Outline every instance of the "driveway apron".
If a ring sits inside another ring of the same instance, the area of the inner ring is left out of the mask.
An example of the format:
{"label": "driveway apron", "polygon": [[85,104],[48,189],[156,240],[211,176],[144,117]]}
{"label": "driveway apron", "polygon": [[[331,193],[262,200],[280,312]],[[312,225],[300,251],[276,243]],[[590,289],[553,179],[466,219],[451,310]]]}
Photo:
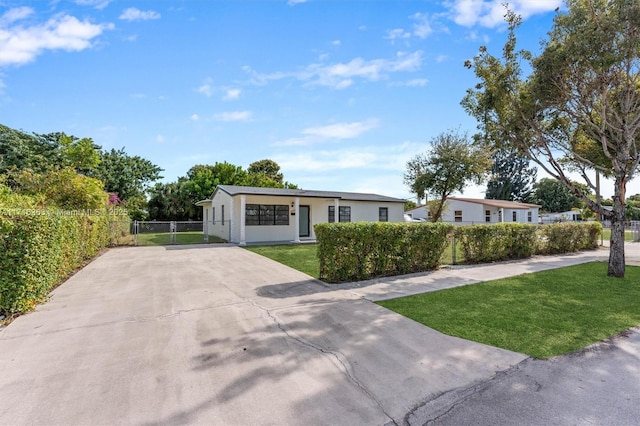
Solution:
{"label": "driveway apron", "polygon": [[304,424],[308,425],[401,424],[416,410],[442,394],[479,383],[523,361],[526,356],[441,334],[372,303],[352,288],[327,286],[299,272],[232,245],[203,245],[199,246],[122,248],[110,250],[85,267],[53,292],[49,301],[0,331],[0,424]]}

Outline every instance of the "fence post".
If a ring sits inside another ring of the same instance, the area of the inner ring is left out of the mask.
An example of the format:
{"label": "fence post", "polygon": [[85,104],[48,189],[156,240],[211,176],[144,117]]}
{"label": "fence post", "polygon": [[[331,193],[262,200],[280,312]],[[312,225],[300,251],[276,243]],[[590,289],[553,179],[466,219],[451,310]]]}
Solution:
{"label": "fence post", "polygon": [[138,238],[139,228],[138,230],[139,225],[137,220],[134,220],[134,246],[138,246]]}
{"label": "fence post", "polygon": [[452,234],[452,265],[456,265],[456,245],[455,234],[456,233]]}
{"label": "fence post", "polygon": [[170,235],[170,239],[169,244],[176,244],[176,223],[175,221],[171,221],[169,225]]}

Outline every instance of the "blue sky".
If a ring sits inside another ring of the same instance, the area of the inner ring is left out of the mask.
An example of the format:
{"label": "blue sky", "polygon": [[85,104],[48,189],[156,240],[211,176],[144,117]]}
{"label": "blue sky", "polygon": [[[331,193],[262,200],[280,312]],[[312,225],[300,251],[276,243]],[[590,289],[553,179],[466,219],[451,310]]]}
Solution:
{"label": "blue sky", "polygon": [[[269,158],[279,163],[286,179],[302,188],[380,193],[403,198],[413,197],[401,180],[408,159],[427,150],[429,139],[450,128],[474,133],[476,123],[459,106],[466,89],[475,85],[474,73],[462,66],[483,44],[498,55],[506,37],[501,0],[392,1],[282,0],[242,1],[122,1],[116,0],[28,1],[0,0],[0,122],[14,128],[41,133],[60,131],[79,137],[90,137],[105,149],[124,147],[129,154],[142,156],[164,168],[165,182],[174,180],[194,165],[226,161],[244,167],[257,160]],[[522,46],[536,51],[550,27],[559,0],[513,0],[510,5],[526,19],[518,35]],[[464,196],[483,197],[484,187],[468,187]]]}

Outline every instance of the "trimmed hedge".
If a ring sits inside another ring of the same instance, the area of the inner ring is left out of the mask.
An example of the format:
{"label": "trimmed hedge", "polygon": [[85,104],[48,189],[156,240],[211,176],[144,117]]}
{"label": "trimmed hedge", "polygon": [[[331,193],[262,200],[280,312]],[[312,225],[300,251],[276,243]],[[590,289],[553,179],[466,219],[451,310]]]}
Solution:
{"label": "trimmed hedge", "polygon": [[538,232],[538,244],[537,253],[542,254],[557,254],[571,252],[588,249],[595,249],[599,246],[598,241],[602,231],[602,225],[598,222],[583,222],[581,223],[569,222],[539,226]]}
{"label": "trimmed hedge", "polygon": [[45,210],[31,209],[28,213],[0,215],[0,310],[10,315],[29,311],[46,298],[47,294],[71,272],[96,254],[110,242],[110,220],[114,217],[104,214],[91,216],[87,215],[61,215]]}
{"label": "trimmed hedge", "polygon": [[499,223],[488,225],[471,225],[458,227],[455,232],[456,244],[460,244],[465,263],[480,263],[531,257],[536,251],[536,225],[513,223]]}
{"label": "trimmed hedge", "polygon": [[320,278],[327,282],[333,283],[364,280],[378,277],[396,275],[432,270],[438,267],[443,253],[449,242],[449,236],[453,229],[453,225],[444,223],[397,223],[375,222],[359,222],[357,223],[326,223],[314,225],[315,234],[318,244],[318,254],[320,266]]}

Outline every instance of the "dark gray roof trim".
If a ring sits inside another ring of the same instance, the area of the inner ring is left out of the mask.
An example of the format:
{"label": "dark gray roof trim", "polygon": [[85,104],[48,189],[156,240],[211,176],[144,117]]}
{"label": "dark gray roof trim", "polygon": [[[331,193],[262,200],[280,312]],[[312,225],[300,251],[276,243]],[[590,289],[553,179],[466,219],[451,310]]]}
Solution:
{"label": "dark gray roof trim", "polygon": [[330,191],[323,191],[296,189],[268,188],[256,187],[225,185],[218,185],[214,192],[220,190],[232,196],[239,195],[253,195],[276,196],[301,197],[326,198],[338,199],[356,201],[366,201],[395,202],[404,203],[406,200],[380,195],[372,194]]}

